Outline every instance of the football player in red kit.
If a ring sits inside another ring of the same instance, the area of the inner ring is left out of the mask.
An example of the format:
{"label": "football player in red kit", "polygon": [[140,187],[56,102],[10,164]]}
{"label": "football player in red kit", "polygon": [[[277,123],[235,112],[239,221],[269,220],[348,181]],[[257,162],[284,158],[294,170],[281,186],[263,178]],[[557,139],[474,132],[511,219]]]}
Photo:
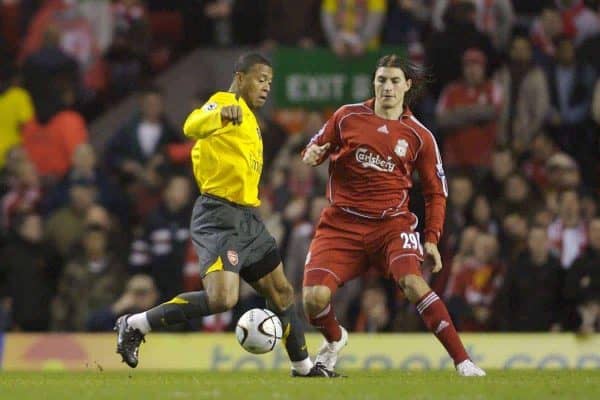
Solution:
{"label": "football player in red kit", "polygon": [[[383,274],[396,282],[410,301],[414,303],[424,322],[444,346],[454,361],[458,373],[463,376],[482,376],[486,373],[471,361],[458,335],[444,303],[430,288],[421,275],[421,263],[427,258],[433,265],[433,272],[437,272],[443,267],[437,246],[442,230],[445,213],[447,186],[439,150],[433,134],[414,117],[407,105],[424,81],[419,70],[396,55],[386,55],[378,61],[374,77],[375,98],[362,103],[346,105],[338,109],[307,146],[302,155],[304,163],[315,166],[330,158],[327,194],[331,205],[323,211],[306,259],[303,295],[304,307],[312,325],[319,329],[326,339],[317,356],[317,360],[330,370],[334,369],[338,354],[348,341],[348,333],[337,321],[331,303],[332,296],[340,285],[360,275],[371,266],[381,269]],[[418,171],[424,192],[426,211],[422,245],[420,234],[416,231],[417,217],[409,209],[408,191],[412,186],[412,172]]]}

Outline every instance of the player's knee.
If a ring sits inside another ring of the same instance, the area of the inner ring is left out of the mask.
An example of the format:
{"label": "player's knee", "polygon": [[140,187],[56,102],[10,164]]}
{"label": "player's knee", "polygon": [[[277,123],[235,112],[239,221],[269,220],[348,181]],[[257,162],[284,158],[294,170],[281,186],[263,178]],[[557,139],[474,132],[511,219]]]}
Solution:
{"label": "player's knee", "polygon": [[293,304],[294,300],[294,290],[289,282],[285,281],[276,286],[276,295],[274,299],[272,299],[274,304],[278,311],[282,311],[286,309]]}
{"label": "player's knee", "polygon": [[303,303],[306,314],[310,317],[314,317],[324,310],[331,301],[331,290],[326,286],[312,286],[310,287],[305,287],[303,291]]}
{"label": "player's knee", "polygon": [[401,277],[398,282],[399,286],[403,291],[406,296],[410,299],[415,296],[423,294],[421,293],[430,289],[424,279],[420,276],[411,274]]}
{"label": "player's knee", "polygon": [[238,295],[237,291],[219,290],[215,290],[208,293],[208,298],[210,309],[213,313],[217,313],[227,311],[233,308],[237,304],[238,300]]}

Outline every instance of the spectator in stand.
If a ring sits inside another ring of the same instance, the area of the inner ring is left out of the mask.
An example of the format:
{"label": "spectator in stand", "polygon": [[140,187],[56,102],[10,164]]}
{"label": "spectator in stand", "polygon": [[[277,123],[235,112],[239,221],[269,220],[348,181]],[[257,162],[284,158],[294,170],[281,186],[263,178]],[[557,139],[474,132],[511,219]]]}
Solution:
{"label": "spectator in stand", "polygon": [[574,40],[575,45],[578,46],[586,39],[600,32],[600,16],[586,5],[584,0],[554,0],[561,14],[565,33]]}
{"label": "spectator in stand", "polygon": [[587,159],[586,153],[589,153],[590,144],[585,123],[589,116],[595,79],[593,71],[589,66],[581,64],[576,60],[574,44],[571,40],[563,36],[558,42],[556,55],[547,75],[551,107],[549,119],[549,132],[555,141],[563,150],[581,160]]}
{"label": "spectator in stand", "polygon": [[97,190],[91,181],[84,180],[80,180],[72,183],[69,193],[69,203],[51,214],[48,219],[46,225],[46,238],[49,242],[62,256],[66,257],[69,253],[72,247],[81,237],[85,228],[85,220],[88,212],[94,204],[97,194]]}
{"label": "spectator in stand", "polygon": [[[38,120],[27,125],[23,132],[23,146],[40,175],[51,184],[61,179],[67,172],[71,166],[74,151],[80,144],[87,142],[88,136],[87,126],[82,115],[72,109],[75,99],[75,95],[70,88],[65,88],[60,94],[61,106],[54,111],[58,111],[50,116],[40,115]],[[47,120],[43,119],[48,116]]]}
{"label": "spectator in stand", "polygon": [[389,2],[389,9],[387,15],[386,22],[384,26],[383,41],[386,44],[405,44],[409,45],[421,42],[422,33],[425,29],[431,18],[431,14],[432,0],[394,0]]}
{"label": "spectator in stand", "polygon": [[[272,170],[282,170],[286,168],[289,160],[293,157],[297,156],[299,148],[309,142],[313,135],[321,129],[325,122],[322,113],[315,111],[308,111],[303,119],[305,125],[298,131],[294,131],[286,137],[286,141],[283,145],[279,147],[272,164]],[[322,181],[327,181],[329,176],[328,167],[328,161],[313,169],[318,177]]]}
{"label": "spectator in stand", "polygon": [[533,214],[532,225],[545,228],[547,231],[547,229],[553,221],[554,215],[548,208],[538,208]]}
{"label": "spectator in stand", "polygon": [[322,35],[319,22],[319,13],[321,2],[320,0],[309,0],[294,2],[286,2],[279,0],[267,0],[266,11],[265,40],[263,43],[263,48],[270,49],[278,45],[289,46],[296,46],[302,48],[311,48],[322,42]]}
{"label": "spectator in stand", "polygon": [[112,331],[118,316],[128,313],[134,313],[143,311],[156,305],[159,303],[159,294],[154,281],[150,276],[142,274],[137,274],[128,279],[125,289],[118,299],[109,306],[91,312],[86,323],[86,330],[91,331]]}
{"label": "spectator in stand", "polygon": [[513,213],[522,213],[524,210],[533,209],[532,206],[538,204],[538,200],[529,183],[525,178],[525,177],[518,173],[514,173],[506,178],[503,187],[503,192],[499,199],[494,203],[494,214],[503,219],[507,215]]}
{"label": "spectator in stand", "polygon": [[162,203],[148,216],[143,226],[141,234],[133,241],[129,259],[130,271],[134,273],[146,273],[153,277],[159,290],[161,301],[169,300],[182,291],[183,287],[183,271],[186,260],[189,236],[189,225],[190,205],[192,197],[192,184],[188,178],[181,176],[175,176],[170,178],[164,190]]}
{"label": "spectator in stand", "polygon": [[505,183],[509,176],[515,172],[516,164],[514,156],[510,149],[507,147],[499,146],[494,149],[491,158],[491,167],[489,172],[482,179],[479,186],[481,191],[487,195],[491,199],[500,199],[503,194]]}
{"label": "spectator in stand", "polygon": [[156,88],[148,88],[140,94],[140,111],[135,113],[112,137],[107,148],[107,161],[112,170],[126,183],[139,183],[153,187],[159,187],[160,181],[159,168],[163,167],[166,159],[162,153],[168,144],[182,142],[184,138],[172,126],[164,114],[164,101],[162,92]]}
{"label": "spectator in stand", "polygon": [[[273,200],[273,205],[276,211],[282,211],[284,214],[284,218],[294,220],[304,215],[306,208],[306,204],[302,208],[294,207],[286,212],[287,206],[293,201],[306,203],[307,198],[312,197],[319,190],[323,187],[315,171],[310,167],[302,163],[299,154],[304,145],[300,144],[297,148],[293,149],[290,153],[292,157],[282,169],[274,171],[271,177]],[[292,213],[287,215],[288,211]]]}
{"label": "spectator in stand", "polygon": [[473,251],[475,240],[481,233],[476,227],[470,226],[466,226],[460,233],[460,237],[455,249],[451,253],[451,261],[445,263],[450,266],[447,278],[443,285],[441,285],[442,289],[440,292],[445,292],[445,297],[449,297],[449,291],[453,286],[452,282],[456,279],[456,275],[462,270],[463,265],[470,263],[473,257]]}
{"label": "spectator in stand", "polygon": [[69,200],[69,193],[72,185],[77,182],[83,180],[87,181],[94,185],[98,189],[97,198],[98,203],[104,206],[110,211],[120,217],[121,221],[126,221],[127,217],[127,210],[124,204],[124,200],[120,198],[119,189],[114,186],[97,162],[97,157],[94,148],[88,143],[81,143],[75,150],[73,154],[72,166],[63,178],[45,198],[44,205],[45,212],[50,212],[67,204]]}
{"label": "spectator in stand", "polygon": [[46,331],[49,327],[50,313],[49,306],[54,293],[61,265],[60,260],[52,250],[46,246],[43,240],[43,222],[40,216],[36,214],[19,214],[15,219],[13,237],[2,250],[0,256],[0,303],[10,304],[12,319],[12,329],[20,331]]}
{"label": "spectator in stand", "polygon": [[550,179],[547,162],[557,151],[556,146],[550,137],[543,133],[539,133],[532,140],[529,147],[529,156],[523,163],[521,168],[528,180],[535,184],[542,193],[549,189],[550,183]]}
{"label": "spectator in stand", "polygon": [[[19,55],[19,61],[23,62],[29,55],[36,52],[42,45],[44,33],[51,27],[59,33],[58,44],[65,53],[74,58],[79,66],[83,83],[86,90],[85,97],[93,97],[105,88],[106,82],[106,76],[105,65],[101,56],[103,51],[110,43],[111,37],[100,37],[95,27],[112,36],[112,22],[109,8],[104,6],[104,12],[96,15],[90,20],[86,15],[88,11],[83,9],[86,5],[73,0],[49,0],[44,3],[33,17]],[[107,18],[108,23],[102,23],[101,18]],[[102,1],[107,7],[107,0]],[[96,5],[91,5],[92,9]]]}
{"label": "spectator in stand", "polygon": [[544,195],[545,204],[547,209],[551,211],[554,215],[558,214],[559,206],[559,194],[566,190],[579,190],[581,186],[581,178],[578,166],[574,159],[564,153],[557,152],[548,159],[546,163],[546,167],[548,182]]}
{"label": "spectator in stand", "polygon": [[108,63],[110,96],[118,97],[130,92],[139,86],[144,70],[147,65],[151,39],[150,27],[146,8],[141,0],[119,0],[113,2],[112,11],[114,22],[114,36],[105,56]]}
{"label": "spectator in stand", "polygon": [[[510,0],[459,0],[463,2],[474,3],[476,12],[475,17],[475,23],[479,31],[489,36],[497,49],[501,50],[505,49],[508,44],[511,34],[514,22],[514,13],[513,6]],[[445,27],[443,16],[450,5],[458,2],[455,0],[437,0],[434,4],[432,12],[433,25],[436,30],[443,31]]]}
{"label": "spectator in stand", "polygon": [[548,173],[550,178],[549,180],[551,189],[558,191],[572,189],[579,189],[581,182],[579,167],[574,159],[567,154],[558,152],[548,159],[547,164]]}
{"label": "spectator in stand", "polygon": [[4,66],[0,66],[0,114],[2,117],[0,119],[0,171],[4,166],[7,151],[12,147],[21,143],[22,127],[34,118],[34,110],[32,101],[30,95],[26,90],[15,85],[11,66],[8,65]]}
{"label": "spectator in stand", "polygon": [[350,2],[339,0],[323,0],[321,8],[321,23],[328,43],[337,56],[360,56],[368,49],[373,49],[379,46],[379,36],[382,30],[387,5],[385,0],[368,0],[361,2]]}
{"label": "spectator in stand", "polygon": [[559,260],[549,252],[547,232],[545,228],[533,226],[529,231],[526,251],[522,253],[514,264],[509,265],[505,276],[503,286],[497,298],[496,318],[499,330],[508,331],[541,332],[559,329],[562,318],[562,279],[563,275]]}
{"label": "spectator in stand", "polygon": [[58,285],[57,295],[52,304],[52,329],[56,331],[80,331],[85,330],[87,321],[91,312],[110,306],[119,297],[126,279],[126,268],[119,260],[118,256],[110,252],[108,246],[108,232],[101,226],[92,225],[86,227],[80,238],[79,247],[68,259]]}
{"label": "spectator in stand", "polygon": [[322,210],[328,206],[329,202],[325,196],[312,198],[308,218],[295,226],[292,230],[288,242],[288,247],[286,253],[285,264],[286,274],[292,285],[297,296],[301,297],[302,289],[302,283],[304,275],[304,266],[312,238]]}
{"label": "spectator in stand", "polygon": [[0,201],[2,214],[1,213],[2,228],[6,233],[11,229],[14,217],[19,214],[36,212],[42,197],[42,191],[39,178],[34,166],[30,161],[25,159],[16,168],[15,175],[11,181],[10,190],[4,195]]}
{"label": "spectator in stand", "polygon": [[445,164],[448,168],[468,168],[477,173],[483,173],[488,166],[497,137],[498,119],[503,102],[503,96],[500,86],[491,80],[486,79],[485,73],[486,65],[486,56],[479,50],[472,48],[463,53],[463,79],[452,83],[445,88],[438,102],[436,113],[438,125],[444,134],[443,147],[443,157]]}
{"label": "spectator in stand", "polygon": [[565,295],[569,301],[573,302],[579,314],[581,322],[579,326],[579,330],[584,333],[600,332],[600,218],[595,218],[589,222],[589,228],[588,232],[589,242],[587,246],[580,256],[575,260],[567,274],[565,286]]}
{"label": "spectator in stand", "polygon": [[[222,47],[231,46],[234,40],[233,33],[232,19],[234,0],[198,0],[183,2],[183,10],[184,26],[186,41],[186,47],[191,48],[195,48],[200,44],[206,46],[215,46]],[[255,28],[260,31],[264,25],[258,20],[253,20]],[[254,6],[256,2],[251,2]]]}
{"label": "spectator in stand", "polygon": [[508,145],[518,154],[522,154],[528,147],[535,134],[539,132],[545,121],[549,108],[549,91],[543,70],[533,63],[531,44],[526,36],[516,36],[512,38],[509,54],[509,61],[495,74],[495,80],[501,85],[505,100],[499,126],[499,141]]}
{"label": "spectator in stand", "polygon": [[38,121],[42,123],[47,122],[64,107],[64,98],[60,95],[67,90],[74,94],[76,103],[78,103],[82,90],[80,83],[79,67],[76,60],[62,50],[60,46],[60,32],[51,25],[44,33],[41,47],[26,58],[22,67],[25,87],[31,94],[36,111]]}
{"label": "spectator in stand", "polygon": [[576,190],[565,190],[558,195],[558,216],[548,229],[548,234],[552,249],[559,255],[562,268],[569,269],[575,260],[581,255],[587,244],[587,228],[586,223],[581,217],[580,198]]}
{"label": "spectator in stand", "polygon": [[445,226],[444,231],[446,247],[453,251],[458,245],[459,239],[466,224],[466,217],[468,210],[467,208],[471,202],[474,192],[473,183],[468,175],[455,175],[450,177],[449,188],[449,192]]}
{"label": "spectator in stand", "polygon": [[474,48],[484,53],[491,65],[495,65],[496,54],[489,37],[478,30],[475,24],[476,8],[473,3],[460,1],[449,6],[444,15],[445,30],[433,33],[429,39],[426,48],[426,55],[427,65],[431,65],[435,80],[431,86],[432,92],[435,97],[439,96],[442,89],[451,82],[460,78],[462,74],[461,58],[467,49]]}
{"label": "spectator in stand", "polygon": [[474,196],[467,209],[466,219],[469,226],[474,226],[482,232],[497,235],[499,230],[498,225],[492,214],[492,208],[489,199],[483,194],[479,194]]}
{"label": "spectator in stand", "polygon": [[502,230],[500,238],[501,246],[501,252],[503,260],[509,265],[511,265],[517,262],[522,252],[526,250],[526,246],[528,230],[528,217],[518,212],[514,212],[506,215],[502,220]]}
{"label": "spectator in stand", "polygon": [[387,294],[384,288],[377,284],[372,284],[360,293],[358,300],[358,312],[352,313],[354,318],[352,322],[353,330],[357,332],[367,332],[372,333],[385,331],[389,329],[392,318],[392,312],[389,307]]}
{"label": "spectator in stand", "polygon": [[447,305],[458,329],[465,331],[480,331],[489,329],[492,315],[492,307],[501,283],[503,271],[501,266],[497,259],[498,253],[498,243],[495,236],[487,234],[481,234],[475,239],[473,259],[462,265],[450,289],[451,296]]}
{"label": "spectator in stand", "polygon": [[530,38],[533,45],[534,53],[534,59],[543,66],[548,66],[556,53],[556,42],[565,32],[564,27],[560,13],[553,7],[546,5],[540,15],[535,18],[530,31]]}

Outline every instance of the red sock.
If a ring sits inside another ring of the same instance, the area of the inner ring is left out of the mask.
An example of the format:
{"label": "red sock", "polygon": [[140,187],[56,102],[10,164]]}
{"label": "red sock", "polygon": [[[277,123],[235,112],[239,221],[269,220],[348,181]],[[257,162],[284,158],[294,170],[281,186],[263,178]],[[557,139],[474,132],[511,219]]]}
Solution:
{"label": "red sock", "polygon": [[341,339],[341,327],[335,316],[333,308],[330,303],[323,311],[316,316],[309,318],[311,325],[315,326],[325,337],[328,342],[338,341]]}
{"label": "red sock", "polygon": [[434,292],[430,291],[417,302],[417,309],[421,316],[427,327],[438,339],[443,345],[456,364],[468,359],[469,357],[460,339],[446,308],[444,304]]}

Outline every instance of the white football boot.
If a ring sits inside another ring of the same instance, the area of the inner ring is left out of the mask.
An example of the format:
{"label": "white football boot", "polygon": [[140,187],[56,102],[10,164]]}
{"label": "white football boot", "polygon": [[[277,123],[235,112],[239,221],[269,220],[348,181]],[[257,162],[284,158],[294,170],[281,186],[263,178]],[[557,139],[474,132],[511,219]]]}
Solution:
{"label": "white football boot", "polygon": [[471,360],[467,359],[457,365],[456,364],[456,369],[459,375],[468,377],[475,376],[486,376],[486,372],[474,364]]}
{"label": "white football boot", "polygon": [[348,339],[348,333],[346,329],[340,326],[341,332],[341,337],[339,341],[329,342],[325,339],[317,354],[315,362],[316,364],[320,363],[325,366],[326,369],[333,372],[337,361],[339,352],[347,345]]}

